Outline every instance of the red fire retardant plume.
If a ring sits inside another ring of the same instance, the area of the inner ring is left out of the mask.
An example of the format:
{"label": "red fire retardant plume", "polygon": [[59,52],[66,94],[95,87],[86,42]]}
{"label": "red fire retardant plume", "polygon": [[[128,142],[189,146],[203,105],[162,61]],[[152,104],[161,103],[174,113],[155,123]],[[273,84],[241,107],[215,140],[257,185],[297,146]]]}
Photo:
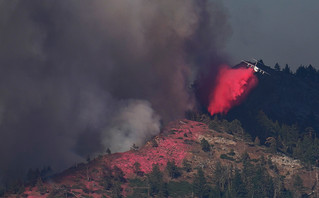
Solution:
{"label": "red fire retardant plume", "polygon": [[233,106],[238,105],[257,84],[258,80],[254,74],[254,70],[251,68],[241,68],[233,69],[226,66],[222,66],[219,71],[216,82],[215,88],[211,93],[209,97],[209,103],[208,110],[212,116],[213,115],[219,113],[226,114]]}

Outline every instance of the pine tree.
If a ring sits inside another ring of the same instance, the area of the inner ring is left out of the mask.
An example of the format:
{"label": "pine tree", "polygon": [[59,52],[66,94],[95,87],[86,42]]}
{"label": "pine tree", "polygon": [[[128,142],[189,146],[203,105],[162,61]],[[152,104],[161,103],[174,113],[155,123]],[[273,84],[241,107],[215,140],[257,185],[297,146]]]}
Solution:
{"label": "pine tree", "polygon": [[280,71],[281,69],[279,64],[277,62],[274,67],[276,71]]}
{"label": "pine tree", "polygon": [[45,194],[47,190],[45,186],[44,187],[43,182],[41,178],[42,177],[38,177],[37,181],[36,186],[41,195],[44,195]]}
{"label": "pine tree", "polygon": [[242,175],[242,179],[245,185],[247,190],[249,193],[252,192],[253,186],[252,180],[254,173],[255,170],[255,166],[254,165],[250,163],[250,158],[247,152],[245,152],[242,157],[243,167]]}
{"label": "pine tree", "polygon": [[122,197],[122,193],[121,195],[123,188],[122,190],[121,184],[122,183],[118,181],[114,181],[114,182],[111,189],[112,193],[112,198],[120,198]]}
{"label": "pine tree", "polygon": [[100,183],[100,185],[104,187],[106,189],[104,190],[109,190],[113,185],[112,178],[113,180],[112,172],[110,166],[106,165],[103,165],[102,168],[102,179]]}
{"label": "pine tree", "polygon": [[277,145],[277,141],[276,138],[272,137],[268,137],[266,140],[265,144],[269,145],[269,151],[272,153],[276,153],[278,144]]}
{"label": "pine tree", "polygon": [[39,169],[34,170],[30,169],[29,170],[27,174],[27,182],[30,186],[34,187],[35,186],[37,182],[39,177],[40,177],[40,173]]}
{"label": "pine tree", "polygon": [[282,70],[284,73],[291,74],[292,73],[289,66],[287,65],[289,64],[286,64],[284,69]]}
{"label": "pine tree", "polygon": [[122,182],[126,182],[126,180],[124,176],[124,172],[119,167],[115,165],[113,168],[113,176],[114,180],[124,183]]}
{"label": "pine tree", "polygon": [[207,183],[205,178],[203,170],[200,168],[199,168],[196,175],[195,175],[193,183],[193,189],[194,195],[200,198],[204,197]]}
{"label": "pine tree", "polygon": [[247,191],[246,187],[243,181],[240,173],[238,169],[237,170],[236,168],[235,173],[232,183],[232,197],[236,197],[241,198],[247,197],[248,192]]}
{"label": "pine tree", "polygon": [[307,76],[307,71],[305,67],[306,66],[300,65],[296,71],[296,76],[300,78],[305,79]]}
{"label": "pine tree", "polygon": [[293,184],[294,188],[300,192],[302,192],[304,188],[303,183],[303,181],[299,175],[297,175],[294,177],[294,181]]}
{"label": "pine tree", "polygon": [[150,194],[153,196],[159,193],[161,192],[159,191],[163,191],[164,187],[163,177],[163,173],[160,171],[159,166],[158,164],[153,164],[153,166],[152,170],[149,174],[148,176],[148,180],[150,187]]}
{"label": "pine tree", "polygon": [[176,166],[175,161],[175,160],[171,161],[168,161],[167,164],[166,168],[168,172],[170,177],[173,178],[178,178],[181,174],[178,167]]}
{"label": "pine tree", "polygon": [[138,174],[141,170],[141,164],[139,162],[135,162],[133,165],[133,169],[134,173],[138,175]]}
{"label": "pine tree", "polygon": [[214,175],[214,182],[217,188],[222,192],[224,192],[226,188],[229,172],[227,168],[224,165],[223,167],[219,161],[218,161],[215,166]]}
{"label": "pine tree", "polygon": [[135,143],[131,146],[130,150],[133,151],[137,151],[139,148]]}
{"label": "pine tree", "polygon": [[107,154],[111,154],[111,151],[108,147],[106,151]]}
{"label": "pine tree", "polygon": [[254,141],[254,144],[258,146],[260,145],[260,139],[258,137],[257,135]]}
{"label": "pine tree", "polygon": [[235,134],[242,134],[240,135],[244,134],[244,128],[243,130],[241,122],[237,119],[235,119],[229,123],[227,129],[228,127],[228,133]]}

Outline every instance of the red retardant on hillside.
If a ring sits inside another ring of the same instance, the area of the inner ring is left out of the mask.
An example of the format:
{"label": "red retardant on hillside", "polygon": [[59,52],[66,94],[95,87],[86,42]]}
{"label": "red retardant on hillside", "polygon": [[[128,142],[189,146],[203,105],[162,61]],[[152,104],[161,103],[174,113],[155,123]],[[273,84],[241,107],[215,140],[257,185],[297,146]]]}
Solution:
{"label": "red retardant on hillside", "polygon": [[212,116],[213,115],[219,113],[226,114],[233,106],[238,105],[257,84],[258,80],[254,74],[254,70],[251,68],[241,68],[233,69],[226,66],[222,66],[219,71],[217,77],[215,86],[209,97],[209,103],[208,110]]}
{"label": "red retardant on hillside", "polygon": [[[173,122],[168,125],[167,129],[153,140],[158,144],[155,148],[151,142],[146,143],[142,148],[137,151],[129,151],[121,153],[116,153],[109,156],[105,156],[105,163],[107,163],[113,167],[116,165],[118,167],[125,173],[125,177],[134,176],[134,171],[133,167],[135,162],[139,162],[141,166],[140,170],[146,174],[151,172],[153,164],[158,164],[162,171],[166,166],[168,161],[173,161],[173,159],[178,167],[182,166],[182,163],[191,149],[192,148],[191,144],[184,143],[189,142],[198,141],[198,136],[207,128],[203,128],[203,125],[189,120],[183,120],[185,121]],[[186,134],[187,137],[183,136]]]}

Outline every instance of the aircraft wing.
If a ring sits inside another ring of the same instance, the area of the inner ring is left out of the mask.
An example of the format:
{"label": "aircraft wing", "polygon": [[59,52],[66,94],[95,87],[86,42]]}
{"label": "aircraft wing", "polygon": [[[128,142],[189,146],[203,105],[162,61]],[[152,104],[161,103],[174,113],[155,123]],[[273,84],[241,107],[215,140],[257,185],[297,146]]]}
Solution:
{"label": "aircraft wing", "polygon": [[241,61],[247,65],[247,67],[253,68],[253,70],[257,73],[265,74],[270,75],[269,73],[265,71],[258,67],[257,66],[258,62],[255,58],[254,60],[257,62],[254,64],[253,64],[247,61],[243,60]]}

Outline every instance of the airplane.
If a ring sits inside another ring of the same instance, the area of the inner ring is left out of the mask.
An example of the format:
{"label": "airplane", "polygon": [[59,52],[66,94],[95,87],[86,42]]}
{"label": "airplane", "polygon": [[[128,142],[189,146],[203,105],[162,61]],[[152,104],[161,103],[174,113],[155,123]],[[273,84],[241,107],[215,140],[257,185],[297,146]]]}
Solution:
{"label": "airplane", "polygon": [[270,75],[270,74],[263,70],[258,67],[257,66],[257,65],[259,61],[256,60],[256,59],[252,59],[257,63],[253,64],[247,61],[243,60],[241,61],[244,62],[247,66],[248,67],[253,68],[253,69],[256,73],[258,72],[262,74],[265,74]]}

